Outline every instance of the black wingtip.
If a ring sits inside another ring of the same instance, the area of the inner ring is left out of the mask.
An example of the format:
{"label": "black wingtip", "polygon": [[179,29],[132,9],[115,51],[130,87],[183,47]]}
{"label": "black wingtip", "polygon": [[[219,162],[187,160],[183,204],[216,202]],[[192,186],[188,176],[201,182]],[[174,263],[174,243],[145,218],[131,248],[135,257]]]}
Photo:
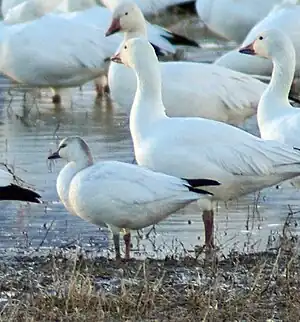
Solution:
{"label": "black wingtip", "polygon": [[13,200],[24,201],[34,203],[42,203],[41,199],[40,201],[41,196],[37,193],[29,189],[21,187],[17,185],[13,184],[10,184],[12,185],[1,187],[0,188],[0,200]]}
{"label": "black wingtip", "polygon": [[188,184],[186,185],[189,190],[196,193],[210,195],[212,196],[214,194],[208,191],[198,188],[199,187],[217,186],[221,184],[218,181],[210,179],[182,179],[185,180]]}
{"label": "black wingtip", "polygon": [[179,35],[175,33],[165,30],[167,33],[167,35],[163,34],[164,35],[160,35],[167,40],[173,45],[177,45],[195,47],[199,48],[202,46],[195,41],[184,36]]}
{"label": "black wingtip", "polygon": [[183,180],[187,181],[190,186],[193,187],[210,186],[216,186],[220,185],[220,182],[216,181],[217,180],[207,179],[187,179],[183,178]]}
{"label": "black wingtip", "polygon": [[166,56],[166,54],[161,48],[156,45],[152,43],[151,42],[152,47],[153,47],[157,57],[161,57]]}

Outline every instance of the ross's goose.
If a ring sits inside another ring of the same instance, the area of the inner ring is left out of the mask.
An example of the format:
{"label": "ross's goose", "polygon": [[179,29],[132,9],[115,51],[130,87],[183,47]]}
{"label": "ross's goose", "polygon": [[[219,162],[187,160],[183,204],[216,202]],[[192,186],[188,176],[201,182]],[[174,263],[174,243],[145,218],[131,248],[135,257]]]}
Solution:
{"label": "ross's goose", "polygon": [[[87,144],[82,138],[75,136],[65,138],[60,142],[58,150],[48,157],[48,159],[64,158],[69,163],[60,171],[57,181],[57,189],[59,197],[65,206],[72,214],[96,225],[108,224],[112,231],[116,254],[116,258],[120,257],[119,238],[120,230],[124,229],[128,232],[124,235],[126,258],[129,258],[130,244],[130,229],[139,229],[157,223],[188,204],[197,200],[201,200],[205,203],[211,198],[211,194],[206,191],[206,186],[219,185],[216,181],[207,179],[191,180],[184,180],[149,170],[140,166],[114,161],[105,161],[94,163],[91,152]],[[205,190],[198,188],[199,183]]]}
{"label": "ross's goose", "polygon": [[266,16],[273,7],[278,3],[282,2],[284,0],[244,0],[240,1],[232,0],[196,0],[196,9],[197,13],[208,28],[226,39],[235,41],[241,43],[254,25]]}
{"label": "ross's goose", "polygon": [[[248,76],[214,65],[189,62],[161,62],[160,66],[162,77],[162,92],[164,105],[169,116],[189,116],[193,117],[198,116],[222,121],[233,124],[240,124],[248,117],[256,113],[256,108],[261,95],[266,87],[263,83]],[[147,31],[144,17],[137,5],[131,2],[125,2],[115,8],[112,21],[107,33],[109,35],[118,31],[124,31],[124,41],[134,37],[147,37]],[[110,64],[108,75],[108,82],[112,99],[125,109],[130,110],[134,97],[136,89],[136,78],[134,72],[125,66],[113,63]]]}
{"label": "ross's goose", "polygon": [[[281,4],[277,5],[266,17],[253,27],[244,40],[241,46],[245,46],[254,41],[260,33],[266,30],[276,28],[274,29],[279,29],[288,35],[292,41],[296,52],[296,73],[300,73],[300,32],[299,34],[300,27],[300,6],[298,1],[292,0],[286,0]],[[253,75],[262,75],[269,76],[272,72],[272,65],[271,61],[263,58],[244,55],[240,54],[238,49],[229,52],[215,61],[215,64]]]}
{"label": "ross's goose", "polygon": [[[145,15],[149,15],[158,13],[160,11],[164,10],[168,7],[191,2],[194,2],[194,0],[133,0],[140,8]],[[112,10],[121,3],[122,0],[100,0],[102,3],[104,5]]]}
{"label": "ross's goose", "polygon": [[[300,174],[300,152],[288,146],[276,141],[267,141],[224,123],[201,118],[170,118],[166,116],[161,94],[161,81],[160,70],[157,58],[151,45],[143,38],[134,38],[126,41],[119,54],[112,57],[113,61],[122,63],[134,69],[138,82],[136,94],[130,115],[130,129],[133,141],[135,156],[137,163],[150,169],[178,177],[189,178],[202,177],[211,178],[222,183],[219,187],[208,188],[214,195],[211,200],[230,200],[292,178]],[[206,236],[206,245],[211,246],[213,237],[213,205],[209,204],[203,213]]]}
{"label": "ross's goose", "polygon": [[25,201],[35,203],[40,203],[42,202],[38,199],[42,197],[37,193],[29,189],[20,186],[15,183],[14,182],[14,178],[12,174],[8,172],[1,169],[0,170],[0,200],[12,200]]}
{"label": "ross's goose", "polygon": [[[25,84],[35,87],[50,87],[55,90],[55,94],[53,98],[53,102],[59,102],[60,98],[59,91],[62,88],[79,86],[106,73],[107,67],[107,58],[111,56],[118,47],[120,40],[117,36],[110,39],[106,38],[103,33],[93,26],[85,25],[59,15],[49,14],[35,20],[27,23],[5,26],[1,29],[0,50],[0,71],[5,75],[12,79],[16,82]],[[77,37],[70,37],[73,33]]]}
{"label": "ross's goose", "polygon": [[[257,55],[261,57],[268,58],[273,61],[273,72],[270,84],[262,96],[258,107],[257,116],[258,124],[260,132],[262,138],[268,140],[276,140],[294,147],[295,149],[300,150],[300,110],[290,105],[288,98],[291,85],[293,80],[296,62],[296,56],[293,44],[287,35],[277,29],[271,29],[262,33],[251,43],[240,49],[240,53],[251,55]],[[300,187],[300,180],[298,179],[291,182]]]}

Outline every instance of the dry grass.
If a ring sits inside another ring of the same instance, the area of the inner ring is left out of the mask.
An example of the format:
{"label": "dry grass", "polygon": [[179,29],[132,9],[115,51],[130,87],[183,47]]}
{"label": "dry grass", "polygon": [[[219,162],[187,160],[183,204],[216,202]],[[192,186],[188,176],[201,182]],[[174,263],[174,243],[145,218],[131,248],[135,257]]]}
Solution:
{"label": "dry grass", "polygon": [[297,321],[300,315],[299,279],[300,259],[298,255],[279,249],[276,254],[264,253],[249,255],[234,254],[220,261],[216,259],[209,262],[187,258],[180,260],[167,259],[163,261],[155,260],[118,262],[104,258],[88,259],[81,255],[71,256],[61,253],[41,258],[27,258],[1,265],[0,291],[2,296],[10,295],[10,299],[2,302],[0,321],[156,321],[264,321],[268,319],[290,321]]}

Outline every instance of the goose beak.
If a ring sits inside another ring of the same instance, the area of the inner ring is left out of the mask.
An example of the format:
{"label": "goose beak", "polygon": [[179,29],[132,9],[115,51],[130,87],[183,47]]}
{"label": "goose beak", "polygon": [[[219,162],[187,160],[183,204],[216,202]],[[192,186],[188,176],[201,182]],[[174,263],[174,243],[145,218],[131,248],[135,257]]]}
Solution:
{"label": "goose beak", "polygon": [[253,44],[254,46],[254,42],[253,42],[248,45],[239,49],[239,52],[243,54],[252,55],[256,55],[256,53]]}
{"label": "goose beak", "polygon": [[118,18],[114,18],[111,23],[110,27],[108,29],[105,34],[106,37],[111,35],[115,33],[120,31],[121,30],[120,19]]}
{"label": "goose beak", "polygon": [[61,158],[58,151],[55,152],[49,156],[48,157],[49,160],[54,159],[56,159]]}
{"label": "goose beak", "polygon": [[111,61],[116,63],[123,64],[122,59],[121,61],[120,53],[119,53],[115,54],[115,55],[111,57]]}

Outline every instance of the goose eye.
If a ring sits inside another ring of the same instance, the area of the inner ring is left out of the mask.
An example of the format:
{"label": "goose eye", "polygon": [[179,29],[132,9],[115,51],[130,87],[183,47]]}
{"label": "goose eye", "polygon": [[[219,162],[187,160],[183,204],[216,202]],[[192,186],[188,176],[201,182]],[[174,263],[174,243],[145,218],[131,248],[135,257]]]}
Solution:
{"label": "goose eye", "polygon": [[261,36],[260,35],[259,40],[263,40],[263,36]]}
{"label": "goose eye", "polygon": [[127,46],[125,44],[124,49],[127,49]]}
{"label": "goose eye", "polygon": [[125,15],[128,15],[128,12],[126,12]]}

